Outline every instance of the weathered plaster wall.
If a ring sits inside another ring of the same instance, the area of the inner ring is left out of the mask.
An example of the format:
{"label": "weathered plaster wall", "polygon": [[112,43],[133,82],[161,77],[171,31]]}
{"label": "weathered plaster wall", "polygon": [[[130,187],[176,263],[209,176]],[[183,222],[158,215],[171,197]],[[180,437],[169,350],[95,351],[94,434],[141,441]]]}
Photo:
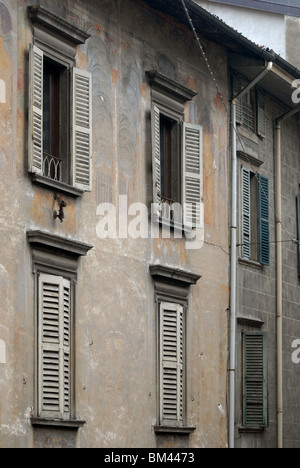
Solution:
{"label": "weathered plaster wall", "polygon": [[[188,343],[187,386],[188,422],[197,427],[188,444],[195,447],[224,447],[227,443],[226,385],[227,379],[227,319],[228,297],[227,120],[203,59],[195,46],[193,35],[180,25],[146,7],[142,1],[124,0],[90,0],[86,2],[42,0],[39,4],[91,33],[89,41],[77,51],[77,65],[91,71],[93,76],[93,191],[76,200],[67,196],[66,218],[63,224],[53,219],[54,200],[52,191],[33,185],[27,173],[27,118],[28,50],[32,35],[27,15],[27,6],[34,2],[16,1],[2,14],[5,2],[0,2],[0,14],[8,20],[0,30],[0,78],[6,82],[6,103],[0,103],[0,180],[3,195],[0,226],[1,242],[0,391],[8,397],[0,402],[0,446],[24,446],[133,447],[153,447],[170,443],[187,445],[187,440],[173,441],[160,437],[158,441],[151,426],[157,422],[156,343],[157,320],[153,284],[148,269],[150,263],[159,263],[197,272],[203,276],[196,287],[191,288],[187,323]],[[205,243],[201,250],[186,250],[185,239],[99,239],[96,232],[98,203],[108,201],[114,203],[118,210],[119,195],[128,194],[128,202],[151,202],[151,131],[150,124],[151,96],[145,73],[152,68],[196,90],[199,95],[186,108],[186,119],[204,126],[204,189]],[[71,439],[62,433],[33,431],[29,419],[34,403],[34,288],[31,261],[31,251],[25,237],[28,229],[37,229],[90,243],[95,248],[79,262],[76,311],[76,389],[77,413],[87,424]],[[223,93],[227,95],[227,70],[226,55],[222,49],[204,41],[206,51]]]}

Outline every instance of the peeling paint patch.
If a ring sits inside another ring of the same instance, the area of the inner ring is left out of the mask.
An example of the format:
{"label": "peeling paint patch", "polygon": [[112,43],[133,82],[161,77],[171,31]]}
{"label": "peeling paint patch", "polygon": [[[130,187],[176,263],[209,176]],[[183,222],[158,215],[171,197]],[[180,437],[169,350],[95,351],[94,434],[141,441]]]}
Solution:
{"label": "peeling paint patch", "polygon": [[6,364],[6,345],[4,341],[2,340],[0,340],[0,364]]}
{"label": "peeling paint patch", "polygon": [[6,84],[4,80],[0,79],[0,104],[5,104],[6,102]]}

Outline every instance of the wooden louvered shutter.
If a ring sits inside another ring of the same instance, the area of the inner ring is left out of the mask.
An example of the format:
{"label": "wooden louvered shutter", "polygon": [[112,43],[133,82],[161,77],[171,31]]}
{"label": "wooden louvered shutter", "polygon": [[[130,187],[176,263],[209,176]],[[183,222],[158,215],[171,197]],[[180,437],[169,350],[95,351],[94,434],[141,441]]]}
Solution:
{"label": "wooden louvered shutter", "polygon": [[268,427],[268,367],[267,344],[267,334],[262,332],[252,333],[245,332],[243,335],[243,424],[245,427],[260,428]]}
{"label": "wooden louvered shutter", "polygon": [[156,207],[156,214],[159,215],[161,214],[161,146],[160,123],[160,111],[157,106],[153,106],[152,111],[152,163],[153,185],[153,202]]}
{"label": "wooden louvered shutter", "polygon": [[183,125],[183,197],[184,219],[184,226],[190,228],[201,228],[201,213],[202,191],[202,126],[190,124],[185,122]]}
{"label": "wooden louvered shutter", "polygon": [[[237,96],[241,91],[242,90],[242,86],[241,81],[237,76],[233,76],[232,86],[233,88],[233,92],[232,90],[233,97]],[[241,99],[240,99],[236,101],[236,123],[238,124],[242,124],[242,103]]]}
{"label": "wooden louvered shutter", "polygon": [[78,188],[85,191],[92,191],[92,116],[91,73],[73,67],[72,72],[72,121],[72,151],[73,185]]}
{"label": "wooden louvered shutter", "polygon": [[42,175],[43,159],[43,65],[44,59],[43,52],[35,46],[31,44],[29,54],[30,70],[29,77],[30,75],[29,110],[29,123],[28,146],[28,168],[29,172],[39,174],[37,175]]}
{"label": "wooden louvered shutter", "polygon": [[183,426],[184,398],[184,327],[183,307],[177,304],[169,303],[161,303],[160,308],[160,425]]}
{"label": "wooden louvered shutter", "polygon": [[297,236],[298,244],[298,275],[300,278],[300,194],[298,195],[297,196],[296,202],[297,208],[297,222],[298,238]]}
{"label": "wooden louvered shutter", "polygon": [[257,105],[256,107],[257,111],[257,133],[260,137],[265,138],[266,136],[266,123],[265,102],[265,97],[261,92],[257,91],[257,99],[256,97]]}
{"label": "wooden louvered shutter", "polygon": [[70,414],[71,394],[70,357],[71,305],[70,282],[60,277],[41,274],[39,280],[39,389],[39,416],[49,418],[70,419]]}
{"label": "wooden louvered shutter", "polygon": [[270,239],[269,216],[269,181],[267,177],[259,175],[258,192],[258,198],[259,236],[259,260],[261,264],[266,265],[270,265]]}
{"label": "wooden louvered shutter", "polygon": [[249,170],[243,167],[241,177],[242,204],[242,257],[247,259],[251,259],[251,204],[250,179],[251,175]]}

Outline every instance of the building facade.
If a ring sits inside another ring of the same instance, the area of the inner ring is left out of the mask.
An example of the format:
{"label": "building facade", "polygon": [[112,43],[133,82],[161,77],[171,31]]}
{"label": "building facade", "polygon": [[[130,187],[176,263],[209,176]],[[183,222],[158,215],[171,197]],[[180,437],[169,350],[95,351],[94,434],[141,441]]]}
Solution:
{"label": "building facade", "polygon": [[[291,83],[300,76],[293,66],[276,56],[256,46],[190,0],[182,4],[173,0],[89,0],[84,3],[73,0],[64,2],[0,1],[0,160],[3,201],[0,221],[1,243],[0,389],[3,396],[0,405],[0,446],[18,448],[58,447],[141,448],[224,448],[230,445],[230,399],[233,389],[228,384],[228,374],[234,370],[234,437],[236,447],[276,447],[278,427],[278,357],[276,316],[278,312],[278,264],[282,270],[283,336],[284,445],[299,446],[298,359],[299,294],[296,201],[299,190],[299,142],[297,113],[287,119],[298,107],[291,100]],[[276,158],[281,158],[282,216],[275,215],[275,184],[278,179],[274,163],[274,143],[280,132],[282,144]],[[231,223],[232,161],[236,157],[237,227]],[[229,345],[234,301],[236,305],[234,342],[236,346],[235,370],[230,367]],[[242,92],[244,97],[235,100],[237,132],[231,133],[230,101]],[[275,227],[282,226],[282,242],[275,238]],[[237,286],[232,293],[232,271],[237,272]],[[232,228],[237,232],[236,247],[232,245]],[[282,245],[283,261],[274,256]],[[199,41],[192,32],[190,21],[195,25]],[[254,364],[260,375],[251,374]],[[238,257],[233,266],[233,249]]]}

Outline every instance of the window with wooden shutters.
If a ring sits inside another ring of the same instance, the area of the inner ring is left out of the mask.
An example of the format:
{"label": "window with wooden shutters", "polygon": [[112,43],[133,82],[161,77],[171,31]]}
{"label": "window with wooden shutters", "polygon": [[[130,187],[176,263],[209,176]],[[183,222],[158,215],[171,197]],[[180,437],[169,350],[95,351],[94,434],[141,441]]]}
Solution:
{"label": "window with wooden shutters", "polygon": [[46,187],[53,188],[65,193],[75,196],[81,196],[83,192],[91,190],[92,124],[91,73],[75,68],[76,60],[76,47],[87,40],[88,34],[40,6],[34,6],[28,8],[32,23],[34,45],[30,45],[29,95],[28,169],[33,181]]}
{"label": "window with wooden shutters", "polygon": [[251,428],[263,428],[267,427],[269,423],[268,408],[268,364],[267,341],[267,334],[262,332],[251,333],[245,332],[243,335],[243,426]]}
{"label": "window with wooden shutters", "polygon": [[70,282],[62,277],[42,274],[39,277],[38,306],[38,341],[38,402],[39,406],[38,413],[39,417],[49,418],[70,419],[71,413],[71,313],[72,306],[71,301],[71,286]]}
{"label": "window with wooden shutters", "polygon": [[170,426],[182,426],[184,421],[184,395],[185,391],[184,374],[184,361],[185,357],[184,346],[184,316],[183,307],[177,304],[161,302],[160,305],[160,424]]}
{"label": "window with wooden shutters", "polygon": [[261,263],[263,265],[270,265],[270,235],[269,198],[269,181],[267,177],[257,174],[242,165],[241,172],[241,248],[242,258]]}

